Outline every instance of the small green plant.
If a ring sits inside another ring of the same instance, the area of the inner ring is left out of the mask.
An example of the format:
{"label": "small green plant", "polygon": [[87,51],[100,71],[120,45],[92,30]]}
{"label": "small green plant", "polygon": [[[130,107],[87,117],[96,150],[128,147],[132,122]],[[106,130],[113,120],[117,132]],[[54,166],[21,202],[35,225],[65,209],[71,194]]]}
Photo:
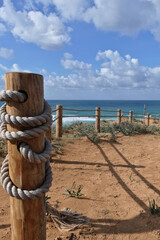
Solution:
{"label": "small green plant", "polygon": [[155,199],[150,200],[149,198],[149,211],[150,211],[152,215],[156,215],[160,216],[160,208],[157,204]]}
{"label": "small green plant", "polygon": [[153,123],[157,124],[158,123],[158,119],[157,118],[153,118]]}
{"label": "small green plant", "polygon": [[71,188],[68,189],[63,186],[62,188],[67,192],[64,192],[63,195],[65,195],[64,199],[68,197],[72,197],[79,198],[82,196],[84,196],[83,192],[82,194],[81,192],[83,188],[83,186],[81,185],[78,186],[76,190],[76,182],[74,181]]}
{"label": "small green plant", "polygon": [[61,152],[63,144],[62,142],[57,142],[59,141],[52,143],[52,146],[55,153],[57,154]]}
{"label": "small green plant", "polygon": [[129,177],[129,179],[132,183],[134,181],[138,183],[140,182],[137,180],[133,177],[132,176],[132,172]]}

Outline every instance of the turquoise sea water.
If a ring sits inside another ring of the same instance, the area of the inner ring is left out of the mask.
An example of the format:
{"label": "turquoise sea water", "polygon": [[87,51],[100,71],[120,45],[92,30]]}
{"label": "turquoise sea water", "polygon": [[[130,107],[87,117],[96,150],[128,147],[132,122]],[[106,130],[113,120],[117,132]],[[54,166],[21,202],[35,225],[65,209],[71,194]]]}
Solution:
{"label": "turquoise sea water", "polygon": [[[130,110],[131,110],[136,113],[136,116],[139,116],[144,113],[144,103],[146,107],[146,113],[150,113],[152,118],[153,114],[157,115],[160,114],[160,101],[153,101],[147,100],[141,101],[137,100],[137,101],[133,100],[125,101],[127,100],[121,101],[123,100],[50,100],[48,101],[52,108],[52,109],[56,109],[56,105],[63,105],[63,108],[74,109],[95,110],[96,107],[101,107],[101,109],[106,110],[117,111],[117,109],[121,109],[124,117],[130,115],[128,114]],[[63,113],[64,116],[73,116],[71,117],[64,117],[63,120],[63,124],[69,124],[76,121],[89,122],[91,122],[90,123],[95,121],[95,117],[94,116],[95,112],[89,111],[85,112],[77,111],[68,111],[64,110]],[[102,117],[102,119],[110,120],[114,120],[117,119],[117,113],[110,112],[101,112],[101,115],[105,116],[109,115],[110,116],[116,116],[114,117]],[[80,115],[84,116],[93,115],[93,117],[76,117]],[[55,117],[56,113],[53,113],[53,117]]]}
{"label": "turquoise sea water", "polygon": [[[131,110],[136,113],[137,116],[144,113],[144,103],[146,106],[146,113],[150,113],[152,118],[154,114],[156,115],[160,114],[160,99],[159,101],[155,101],[145,100],[144,101],[134,100],[125,101],[119,100],[48,100],[48,102],[52,107],[53,110],[56,109],[56,105],[63,105],[63,108],[74,109],[95,110],[96,107],[100,107],[104,110],[108,110],[117,111],[117,109],[121,109],[123,114],[123,116],[129,116],[127,115],[129,114],[124,112],[129,112]],[[95,111],[89,111],[85,112],[77,111],[68,111],[64,110],[63,113],[64,116],[73,116],[71,117],[64,117],[63,120],[63,124],[69,124],[78,121],[92,123],[95,121]],[[109,115],[114,117],[106,117],[108,118],[103,117],[100,119],[113,120],[117,119],[117,113],[110,112],[101,112],[101,115],[105,116]],[[53,118],[55,118],[56,114],[57,113],[53,112]],[[85,117],[78,117],[79,115],[81,116],[85,116]],[[1,101],[0,103],[0,107],[2,105]],[[89,115],[91,115],[91,117],[87,117]]]}

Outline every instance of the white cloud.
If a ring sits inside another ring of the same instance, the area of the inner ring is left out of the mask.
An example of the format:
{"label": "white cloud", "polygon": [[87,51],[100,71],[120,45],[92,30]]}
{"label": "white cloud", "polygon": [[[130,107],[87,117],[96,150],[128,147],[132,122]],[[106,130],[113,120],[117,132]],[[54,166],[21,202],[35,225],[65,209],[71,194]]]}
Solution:
{"label": "white cloud", "polygon": [[[40,72],[44,77],[44,82],[45,86],[51,89],[83,89],[87,90],[91,89],[102,90],[107,89],[105,90],[110,91],[120,89],[127,90],[129,89],[134,90],[143,89],[144,92],[148,89],[160,89],[160,66],[154,67],[153,68],[140,65],[138,59],[133,58],[129,55],[121,56],[118,51],[106,50],[104,52],[99,51],[96,56],[96,60],[99,61],[99,68],[93,69],[92,65],[88,63],[74,59],[72,55],[68,53],[64,53],[64,57],[62,60],[62,64],[65,69],[69,70],[70,74],[59,75],[54,72],[48,73],[46,69],[43,68]],[[30,72],[27,70],[22,69],[18,64],[14,63],[11,67],[7,67],[1,64],[0,65],[0,72],[2,77],[5,72],[11,71],[22,72]]]}
{"label": "white cloud", "polygon": [[[45,12],[47,8],[49,12],[49,8],[52,4],[53,5],[55,6],[58,13],[64,19],[68,21],[71,20],[71,21],[77,19],[82,21],[83,15],[85,11],[90,5],[91,0],[68,0],[70,1],[64,0],[35,0],[34,2],[38,3],[42,3],[44,6],[44,10]],[[32,4],[33,2],[33,0],[32,0]]]}
{"label": "white cloud", "polygon": [[122,34],[129,35],[137,33],[142,30],[149,30],[154,34],[158,33],[157,29],[158,27],[158,23],[160,23],[159,14],[160,5],[159,0],[133,0],[135,1],[127,0],[72,0],[68,1],[64,0],[36,0],[36,3],[43,3],[45,10],[48,6],[48,10],[49,12],[49,7],[54,6],[59,14],[63,20],[67,22],[77,20],[84,21],[88,23],[93,23],[97,29],[100,29],[104,31],[117,31]]}
{"label": "white cloud", "polygon": [[151,32],[154,36],[156,40],[160,41],[160,0],[133,0],[135,1],[127,0],[72,0],[68,1],[64,0],[30,0],[29,2],[35,3],[39,3],[43,4],[44,8],[51,12],[51,7],[54,7],[56,13],[60,16],[63,21],[68,23],[75,20],[83,21],[89,23],[93,23],[96,28],[105,31],[115,31],[121,34],[126,35],[131,35],[136,34],[143,30],[147,30]]}
{"label": "white cloud", "polygon": [[51,74],[47,74],[47,70],[43,71],[45,74],[45,82],[46,86],[50,86],[56,88],[74,88],[97,89],[101,90],[108,89],[119,89],[117,88],[126,89],[137,89],[160,88],[160,81],[159,83],[160,75],[160,66],[154,68],[150,68],[145,66],[141,66],[136,58],[133,58],[129,55],[122,57],[118,51],[106,50],[107,51],[97,53],[96,60],[102,61],[99,69],[93,70],[92,65],[84,62],[73,59],[73,56],[69,54],[65,54],[62,63],[63,67],[73,72],[73,73],[66,76],[59,76],[55,73]]}
{"label": "white cloud", "polygon": [[128,0],[94,0],[94,6],[91,7],[87,9],[87,10],[84,14],[84,19],[88,22],[93,22],[95,26],[99,29],[106,31],[117,31],[121,33],[122,34],[126,34],[128,35],[136,33],[143,29],[148,29],[153,22],[154,21],[154,17],[156,13],[155,6],[152,1],[148,0],[136,0],[132,1]]}
{"label": "white cloud", "polygon": [[71,54],[65,53],[64,57],[66,58],[61,61],[61,62],[64,68],[66,69],[70,69],[76,72],[80,72],[83,73],[90,70],[92,66],[91,64],[85,63],[83,61],[73,60],[72,58],[73,56]]}
{"label": "white cloud", "polygon": [[22,3],[23,7],[21,11],[16,9],[13,4],[13,0],[3,0],[3,4],[0,8],[0,34],[4,33],[6,30],[10,30],[14,36],[28,42],[36,44],[42,48],[52,50],[61,48],[64,44],[68,44],[70,41],[70,34],[71,28],[68,26],[74,21],[83,21],[87,23],[92,23],[98,29],[105,31],[115,31],[125,35],[131,35],[136,34],[143,30],[151,31],[157,41],[160,41],[160,0],[133,0],[135,1],[127,0],[69,0],[71,1],[63,0],[26,0]]}
{"label": "white cloud", "polygon": [[30,71],[26,69],[26,70],[21,68],[18,64],[14,63],[11,67],[3,66],[5,65],[0,64],[0,79],[3,79],[1,80],[3,81],[0,80],[0,91],[5,89],[5,78],[4,76],[5,72],[30,72]]}
{"label": "white cloud", "polygon": [[14,57],[14,53],[13,49],[1,48],[0,49],[0,57],[8,59],[12,59]]}
{"label": "white cloud", "polygon": [[0,69],[2,69],[4,71],[8,71],[8,68],[5,66],[1,64],[0,65]]}
{"label": "white cloud", "polygon": [[4,0],[4,4],[0,9],[0,19],[2,19],[10,29],[13,35],[27,42],[35,43],[44,49],[58,49],[62,47],[64,43],[68,43],[70,40],[70,38],[68,34],[69,30],[64,25],[60,18],[54,13],[50,13],[48,16],[39,11],[16,11],[11,1],[9,0]]}

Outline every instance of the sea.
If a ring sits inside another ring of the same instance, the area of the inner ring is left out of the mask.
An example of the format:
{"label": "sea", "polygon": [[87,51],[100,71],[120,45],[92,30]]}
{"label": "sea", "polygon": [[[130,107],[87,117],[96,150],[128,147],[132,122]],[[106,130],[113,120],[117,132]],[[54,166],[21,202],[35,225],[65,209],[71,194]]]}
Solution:
{"label": "sea", "polygon": [[[138,118],[139,120],[143,119],[144,109],[144,104],[145,106],[145,114],[150,113],[150,116],[156,118],[160,118],[160,100],[154,101],[156,100],[48,100],[48,102],[52,107],[53,110],[56,109],[56,105],[62,105],[64,109],[89,110],[87,111],[79,111],[67,110],[63,110],[63,124],[66,125],[76,122],[94,123],[95,121],[95,108],[100,106],[101,110],[105,110],[116,111],[114,112],[109,112],[101,111],[101,120],[103,119],[108,121],[112,121],[117,119],[117,110],[120,109],[122,110],[122,114],[125,118],[125,116],[129,116],[129,112],[131,109],[134,113],[134,116]],[[53,118],[56,118],[56,114],[57,113],[53,112]],[[91,110],[93,111],[88,111]]]}
{"label": "sea", "polygon": [[[114,112],[109,112],[101,111],[101,120],[103,119],[108,121],[112,121],[117,119],[117,110],[120,109],[122,110],[122,115],[127,117],[129,116],[129,112],[131,109],[134,113],[134,116],[138,118],[139,119],[143,119],[144,109],[144,104],[145,106],[145,114],[150,113],[150,116],[154,118],[160,118],[160,100],[48,100],[48,102],[51,106],[53,110],[55,110],[57,105],[62,105],[64,109],[63,112],[63,125],[68,125],[77,122],[94,123],[95,121],[95,108],[100,106],[101,110],[109,110]],[[56,112],[53,112],[53,121],[56,117]],[[89,110],[87,111],[75,111],[77,110]],[[0,102],[0,107],[3,103]],[[65,110],[65,109],[69,109],[70,110]]]}

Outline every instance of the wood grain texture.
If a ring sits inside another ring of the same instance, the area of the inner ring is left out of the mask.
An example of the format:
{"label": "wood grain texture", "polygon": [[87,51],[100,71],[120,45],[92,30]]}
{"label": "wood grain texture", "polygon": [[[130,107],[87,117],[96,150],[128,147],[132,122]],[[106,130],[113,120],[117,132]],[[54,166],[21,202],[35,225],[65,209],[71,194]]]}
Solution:
{"label": "wood grain texture", "polygon": [[96,117],[95,126],[95,130],[96,132],[100,132],[100,107],[96,107]]}
{"label": "wood grain texture", "polygon": [[121,109],[118,109],[117,112],[117,121],[119,125],[121,122]]}
{"label": "wood grain texture", "polygon": [[133,119],[133,111],[130,111],[129,114],[129,122],[132,123]]}
{"label": "wood grain texture", "polygon": [[62,105],[57,105],[56,108],[59,109],[56,113],[56,117],[58,118],[56,121],[56,136],[57,138],[62,137],[62,113],[63,109]]}
{"label": "wood grain texture", "polygon": [[[44,197],[33,200],[19,200],[15,198],[10,197],[11,217],[11,224],[12,240],[44,240],[46,235],[45,210],[45,202]],[[28,94],[28,99],[23,103],[15,103],[11,102],[7,104],[7,110],[8,114],[16,116],[27,116],[25,117],[40,115],[43,111],[44,104],[43,87],[43,76],[36,74],[28,73],[10,72],[5,74],[5,78],[6,90],[24,91]],[[8,141],[9,169],[11,179],[16,186],[22,189],[26,189],[28,190],[35,189],[42,184],[45,176],[45,163],[37,164],[30,163],[23,158],[18,149],[18,144],[23,141]],[[38,153],[42,152],[44,147],[44,134],[41,134],[40,136],[31,140],[24,140],[28,143],[32,150]],[[8,131],[24,130],[28,128],[20,127],[16,128],[10,125],[7,126]]]}

